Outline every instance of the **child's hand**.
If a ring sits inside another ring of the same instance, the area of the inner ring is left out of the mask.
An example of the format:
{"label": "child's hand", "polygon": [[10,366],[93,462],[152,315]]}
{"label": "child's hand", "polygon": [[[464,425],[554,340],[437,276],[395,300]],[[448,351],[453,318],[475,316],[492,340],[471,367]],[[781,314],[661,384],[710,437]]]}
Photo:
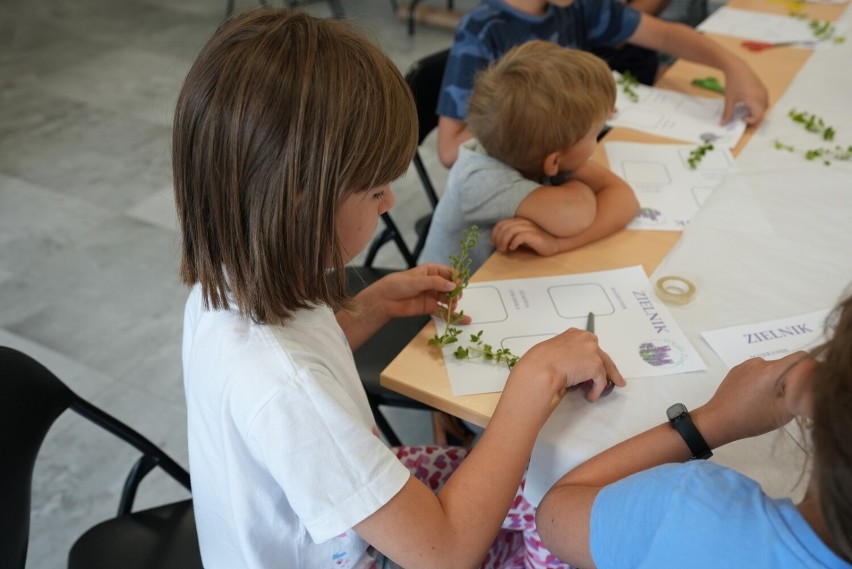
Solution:
{"label": "child's hand", "polygon": [[[383,312],[388,319],[398,317],[431,314],[446,306],[447,294],[457,286],[452,279],[452,271],[450,267],[437,264],[425,264],[415,268],[391,274],[381,279],[368,289],[375,289],[370,291],[376,300],[374,306]],[[468,323],[471,319],[465,318],[460,323]]]}
{"label": "child's hand", "polygon": [[611,383],[620,387],[626,386],[626,382],[609,355],[599,347],[597,335],[582,330],[571,328],[555,337],[533,346],[518,362],[512,370],[512,375],[521,374],[531,374],[531,377],[543,376],[553,378],[556,382],[554,386],[557,391],[565,389],[591,381],[592,385],[586,396],[590,402],[599,398]]}
{"label": "child's hand", "polygon": [[712,417],[719,428],[724,443],[763,434],[779,428],[789,422],[795,415],[810,415],[810,394],[811,378],[817,363],[804,352],[796,352],[778,360],[767,361],[762,358],[752,358],[734,367],[723,380],[711,400],[698,411],[700,415]]}
{"label": "child's hand", "polygon": [[721,123],[726,125],[733,117],[737,104],[743,104],[748,110],[748,114],[742,118],[748,124],[756,125],[762,121],[769,103],[768,93],[766,87],[745,62],[738,59],[725,70],[726,81],[725,92],[725,104]]}
{"label": "child's hand", "polygon": [[550,256],[559,252],[557,244],[559,238],[549,233],[533,222],[519,216],[499,221],[492,231],[492,243],[499,252],[515,251],[520,247],[526,247],[543,256]]}

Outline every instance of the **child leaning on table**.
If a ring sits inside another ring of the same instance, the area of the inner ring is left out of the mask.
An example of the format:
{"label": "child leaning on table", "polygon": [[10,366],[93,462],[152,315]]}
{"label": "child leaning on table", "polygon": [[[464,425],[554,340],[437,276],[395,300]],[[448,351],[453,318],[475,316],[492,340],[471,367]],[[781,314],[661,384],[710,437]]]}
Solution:
{"label": "child leaning on table", "polygon": [[622,229],[640,210],[631,186],[608,169],[590,159],[597,145],[597,137],[613,109],[616,95],[614,80],[606,63],[592,54],[536,40],[514,48],[477,77],[470,100],[467,124],[476,137],[463,145],[449,175],[447,186],[434,214],[421,259],[425,262],[445,262],[455,250],[463,230],[476,224],[480,233],[479,244],[472,254],[472,271],[479,267],[495,249],[503,252],[525,246],[544,256],[574,249]]}
{"label": "child leaning on table", "polygon": [[[748,567],[849,569],[852,565],[852,331],[852,297],[848,297],[832,312],[829,340],[809,353],[798,352],[774,361],[752,358],[730,370],[711,399],[690,413],[695,432],[690,447],[673,427],[664,423],[602,453],[563,476],[545,496],[537,511],[538,527],[545,543],[565,561],[584,568],[653,568],[677,565],[698,569]],[[686,460],[691,456],[707,457],[705,450],[781,428],[797,416],[810,447],[812,466],[804,498],[796,505],[789,498],[773,499],[765,494],[757,482],[734,470],[703,460]],[[682,414],[686,409],[678,409],[668,415]]]}
{"label": "child leaning on table", "polygon": [[388,183],[406,171],[417,145],[417,120],[413,99],[396,65],[345,21],[323,20],[281,9],[258,9],[223,23],[200,53],[187,76],[176,106],[173,137],[175,196],[182,237],[181,277],[191,288],[184,315],[183,358],[194,510],[203,562],[207,569],[245,567],[377,567],[386,557],[406,567],[498,567],[524,556],[523,533],[500,528],[533,520],[517,515],[518,491],[535,438],[550,413],[553,397],[568,386],[592,379],[591,399],[598,399],[608,379],[625,384],[618,371],[592,334],[573,329],[535,347],[513,368],[492,419],[475,450],[406,447],[390,449],[380,440],[351,352],[393,317],[435,312],[454,286],[448,266],[432,264],[387,276],[351,299],[345,296],[344,267],[371,239],[380,217],[395,201]]}
{"label": "child leaning on table", "polygon": [[518,45],[534,40],[548,40],[563,46],[587,50],[603,47],[614,47],[626,43],[718,69],[725,75],[725,104],[721,121],[726,123],[733,117],[736,104],[741,104],[747,109],[746,122],[756,124],[761,121],[768,105],[768,94],[764,85],[745,61],[710,38],[683,24],[664,21],[649,14],[644,14],[618,0],[482,0],[479,5],[468,12],[458,26],[443,78],[438,106],[438,153],[442,163],[449,168],[456,159],[460,144],[473,136],[466,126],[468,101],[477,73]]}

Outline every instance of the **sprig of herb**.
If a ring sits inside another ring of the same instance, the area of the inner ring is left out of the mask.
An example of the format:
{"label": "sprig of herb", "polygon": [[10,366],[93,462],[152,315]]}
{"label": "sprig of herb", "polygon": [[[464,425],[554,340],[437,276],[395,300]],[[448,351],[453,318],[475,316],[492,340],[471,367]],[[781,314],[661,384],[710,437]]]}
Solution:
{"label": "sprig of herb", "polygon": [[792,146],[784,143],[777,139],[774,142],[774,144],[775,148],[779,150],[784,150],[790,152],[795,152],[795,148]]}
{"label": "sprig of herb", "polygon": [[824,140],[833,142],[835,134],[835,130],[832,126],[827,126],[824,120],[814,114],[803,111],[800,112],[795,109],[791,109],[787,115],[795,122],[802,124],[805,129],[810,132],[819,133]]}
{"label": "sprig of herb", "polygon": [[504,363],[511,369],[517,362],[520,357],[515,355],[507,348],[503,348],[495,349],[489,344],[484,343],[481,338],[484,332],[480,331],[470,336],[470,342],[467,348],[460,346],[454,351],[454,356],[459,359],[471,359],[475,357],[480,357],[498,363]]}
{"label": "sprig of herb", "polygon": [[621,75],[617,81],[617,83],[622,89],[622,90],[632,102],[638,102],[639,96],[635,89],[639,84],[638,79],[629,70],[625,70]]}
{"label": "sprig of herb", "polygon": [[713,143],[709,141],[704,141],[701,145],[697,147],[689,153],[688,160],[689,169],[696,169],[701,160],[703,159],[706,154],[714,149]]}
{"label": "sprig of herb", "polygon": [[[824,140],[830,142],[834,140],[836,133],[834,128],[826,125],[825,121],[820,117],[808,112],[791,109],[788,114],[791,120],[802,125],[806,131],[815,133]],[[839,144],[832,147],[827,146],[808,149],[801,152],[804,158],[810,161],[821,160],[825,166],[830,165],[832,160],[847,161],[852,160],[852,145],[845,147]],[[776,139],[774,145],[776,149],[791,152],[798,152],[795,147]]]}
{"label": "sprig of herb", "polygon": [[[839,145],[832,147],[820,147],[803,151],[802,154],[806,160],[813,161],[821,159],[826,166],[830,165],[832,160],[843,161],[848,161],[852,160],[852,145],[845,147]],[[796,149],[792,146],[784,143],[779,140],[775,140],[774,145],[776,149],[791,152],[796,152]]]}
{"label": "sprig of herb", "polygon": [[815,39],[819,41],[825,41],[830,40],[837,45],[845,42],[845,37],[836,35],[837,29],[835,25],[830,21],[826,20],[812,19],[803,10],[794,10],[789,13],[793,17],[802,20],[808,20],[809,27]]}
{"label": "sprig of herb", "polygon": [[458,256],[450,255],[453,282],[457,285],[447,296],[447,303],[442,315],[446,323],[444,334],[437,334],[429,340],[429,345],[436,345],[442,348],[458,341],[461,330],[454,326],[464,317],[463,311],[455,312],[452,309],[454,302],[461,294],[463,290],[468,284],[470,276],[470,267],[472,260],[470,253],[478,243],[478,227],[475,225],[463,231],[463,239],[459,242],[460,252]]}
{"label": "sprig of herb", "polygon": [[[459,242],[460,252],[458,256],[450,255],[450,263],[456,288],[448,294],[447,304],[442,314],[446,322],[446,326],[443,334],[437,334],[428,341],[429,345],[443,348],[459,341],[462,330],[455,326],[464,316],[463,311],[455,312],[451,309],[455,301],[469,282],[471,260],[470,253],[475,247],[478,241],[478,227],[474,225],[463,231],[463,239]],[[458,359],[471,359],[479,357],[497,363],[504,363],[511,369],[517,362],[519,357],[515,355],[507,348],[500,348],[496,349],[482,340],[483,330],[470,336],[470,341],[467,347],[458,346],[454,352],[454,356]]]}

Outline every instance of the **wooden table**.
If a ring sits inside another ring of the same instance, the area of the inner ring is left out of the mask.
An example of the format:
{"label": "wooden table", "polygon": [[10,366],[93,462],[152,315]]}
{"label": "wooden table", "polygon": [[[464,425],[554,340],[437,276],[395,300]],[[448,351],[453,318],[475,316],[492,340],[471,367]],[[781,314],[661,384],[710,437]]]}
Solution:
{"label": "wooden table", "polygon": [[[496,253],[473,275],[472,282],[590,272],[641,264],[648,275],[652,273],[680,238],[682,232],[623,230],[611,236],[576,250],[550,257],[542,257],[529,252]],[[487,425],[501,394],[495,393],[457,397],[452,394],[442,356],[436,349],[427,346],[427,340],[435,334],[435,326],[430,322],[382,373],[381,380],[384,386],[417,400],[481,426]],[[714,35],[717,41],[747,61],[766,85],[770,95],[770,106],[778,101],[812,53],[809,49],[777,48],[758,53],[750,52],[741,47],[739,39]],[[721,73],[713,68],[679,60],[657,83],[658,87],[701,96],[708,96],[708,92],[690,84],[693,78],[712,75],[720,77]],[[788,13],[788,4],[766,0],[734,0],[728,4],[733,7],[779,13]],[[677,142],[618,127],[610,132],[603,141]],[[844,11],[845,5],[805,4],[804,9],[811,18],[834,20]],[[755,129],[751,126],[733,151],[736,157],[752,139]],[[607,163],[601,144],[597,149],[594,159]]]}

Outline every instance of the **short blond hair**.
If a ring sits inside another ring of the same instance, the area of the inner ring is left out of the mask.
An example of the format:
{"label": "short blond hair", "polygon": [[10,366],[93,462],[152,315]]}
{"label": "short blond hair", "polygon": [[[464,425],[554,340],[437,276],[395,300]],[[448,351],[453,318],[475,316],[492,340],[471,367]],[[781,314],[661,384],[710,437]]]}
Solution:
{"label": "short blond hair", "polygon": [[388,183],[406,171],[417,144],[417,118],[413,98],[399,70],[374,41],[370,41],[348,21],[319,19],[297,11],[271,8],[253,10],[224,23],[205,45],[186,78],[176,106],[172,143],[175,196],[182,240],[181,278],[188,286],[200,282],[207,307],[227,309],[232,301],[243,314],[260,323],[282,324],[297,311],[322,303],[336,309],[350,304],[346,295],[344,261],[336,226],[339,206],[349,195]]}
{"label": "short blond hair", "polygon": [[513,48],[500,59],[477,75],[468,106],[467,127],[489,154],[522,172],[539,172],[546,157],[553,152],[570,149],[594,127],[603,123],[611,113],[615,103],[616,87],[610,69],[603,60],[587,52],[563,47],[547,41],[534,40]]}

